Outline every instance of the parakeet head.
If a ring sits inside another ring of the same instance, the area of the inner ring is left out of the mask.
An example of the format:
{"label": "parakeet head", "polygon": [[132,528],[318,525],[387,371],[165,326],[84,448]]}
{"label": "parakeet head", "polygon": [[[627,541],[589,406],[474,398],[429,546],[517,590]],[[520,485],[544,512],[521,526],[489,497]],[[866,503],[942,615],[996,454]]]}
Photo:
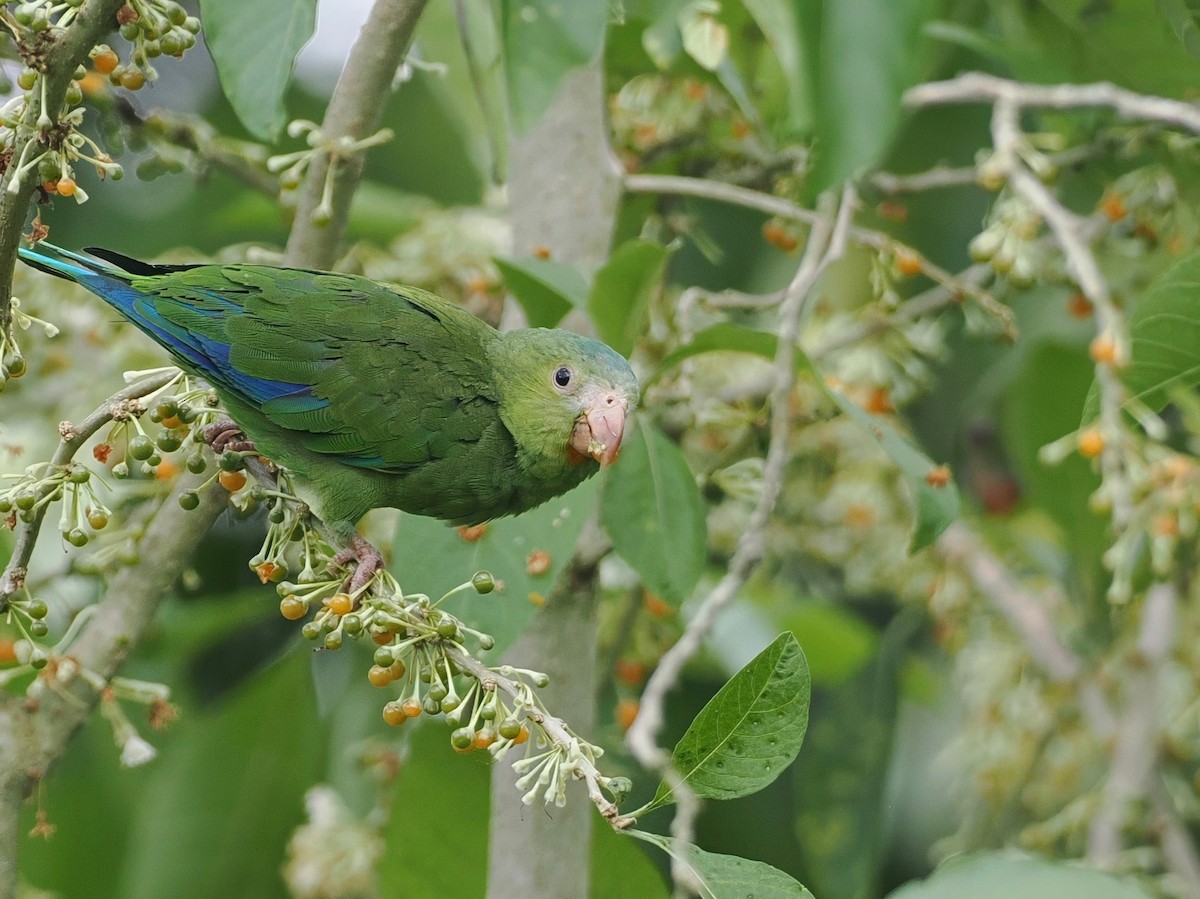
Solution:
{"label": "parakeet head", "polygon": [[625,430],[627,417],[636,403],[639,385],[627,361],[604,343],[566,331],[546,329],[525,329],[502,334],[497,361],[497,377],[501,395],[501,416],[524,453],[543,457],[546,463],[577,465],[590,459],[604,465],[616,460]]}

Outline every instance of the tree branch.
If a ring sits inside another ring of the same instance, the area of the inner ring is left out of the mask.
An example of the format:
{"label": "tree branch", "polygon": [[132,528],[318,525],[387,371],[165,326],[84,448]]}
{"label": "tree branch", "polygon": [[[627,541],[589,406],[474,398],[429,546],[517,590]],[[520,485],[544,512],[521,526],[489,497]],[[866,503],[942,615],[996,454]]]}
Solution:
{"label": "tree branch", "polygon": [[[332,147],[339,140],[359,141],[374,133],[378,127],[396,73],[410,44],[420,15],[428,0],[376,0],[350,54],[331,98],[321,130],[325,142]],[[334,151],[319,156],[314,160],[300,189],[296,216],[286,249],[286,265],[327,269],[334,266],[349,217],[352,199],[362,175],[364,160],[360,151],[341,155]],[[322,225],[314,221],[314,214],[325,198],[325,184],[330,165],[337,165],[333,177],[329,220]]]}
{"label": "tree branch", "polygon": [[[56,115],[63,105],[66,93],[77,67],[85,61],[91,48],[116,26],[115,15],[125,0],[89,0],[47,53],[44,75],[46,107]],[[37,178],[27,178],[15,192],[0,190],[0,338],[11,333],[11,288],[17,250]],[[12,149],[12,160],[19,160],[28,143],[41,141],[42,135],[36,131],[23,135],[18,130]],[[41,111],[42,92],[34,91],[32,97],[32,106],[28,113],[29,119],[36,121]]]}
{"label": "tree branch", "polygon": [[[792,424],[789,399],[796,382],[795,356],[802,320],[816,283],[829,265],[843,255],[857,198],[852,188],[846,186],[835,220],[833,195],[824,195],[799,267],[781,302],[778,349],[772,367],[770,438],[764,469],[762,490],[723,577],[703,599],[679,640],[665,653],[645,686],[637,719],[627,733],[626,742],[633,756],[646,768],[660,773],[672,790],[678,808],[670,829],[674,838],[690,844],[700,802],[672,765],[670,754],[656,743],[663,724],[666,694],[677,685],[684,665],[701,647],[720,613],[734,600],[766,552],[764,534],[782,488]],[[688,866],[672,861],[675,883],[695,888]]]}

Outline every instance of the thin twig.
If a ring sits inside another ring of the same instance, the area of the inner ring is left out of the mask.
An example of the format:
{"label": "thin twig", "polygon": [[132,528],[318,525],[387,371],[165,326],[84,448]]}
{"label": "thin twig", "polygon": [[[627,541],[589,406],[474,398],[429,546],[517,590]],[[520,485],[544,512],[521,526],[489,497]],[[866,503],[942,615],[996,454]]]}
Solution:
{"label": "thin twig", "polygon": [[1041,85],[1021,83],[980,73],[966,73],[950,80],[923,84],[910,89],[904,96],[904,104],[915,107],[966,103],[994,103],[1015,98],[1021,107],[1051,109],[1102,108],[1111,109],[1126,119],[1153,121],[1200,133],[1200,107],[1191,103],[1135,93],[1110,83]]}
{"label": "thin twig", "polygon": [[[782,198],[727,183],[682,176],[652,175],[626,175],[622,183],[628,192],[679,195],[713,200],[756,210],[771,215],[811,225],[818,221],[820,214]],[[958,280],[953,274],[926,259],[921,253],[881,231],[850,225],[847,234],[849,240],[882,253],[896,254],[903,253],[919,261],[921,272],[957,297],[968,297],[976,301],[985,311],[999,319],[1009,335],[1015,333],[1012,312],[987,291],[972,282]]]}
{"label": "thin twig", "polygon": [[[331,142],[346,138],[354,142],[366,138],[378,128],[395,75],[403,59],[427,0],[376,0],[351,51],[331,98],[321,128],[324,141]],[[286,261],[288,265],[326,269],[334,266],[348,220],[351,202],[362,174],[364,160],[361,152],[335,158],[327,154],[315,158],[300,190],[294,225],[287,244]],[[331,216],[325,225],[314,222],[314,213],[322,202],[329,165],[336,165],[331,202]]]}
{"label": "thin twig", "polygon": [[[764,534],[782,487],[792,423],[789,399],[796,381],[795,356],[802,319],[817,281],[831,263],[844,254],[856,198],[853,188],[846,186],[835,221],[832,194],[824,195],[799,267],[780,306],[779,346],[774,361],[769,445],[764,470],[762,491],[723,577],[703,599],[679,640],[664,654],[643,691],[639,715],[625,737],[631,753],[646,768],[661,773],[678,806],[672,825],[672,836],[690,844],[699,801],[672,765],[670,755],[656,743],[664,720],[665,695],[677,684],[684,665],[699,649],[712,628],[718,615],[734,600],[762,558],[765,550]],[[673,875],[680,886],[691,884],[687,867],[673,863]]]}
{"label": "thin twig", "polygon": [[[61,441],[50,460],[51,467],[67,465],[88,439],[117,415],[128,410],[128,404],[161,388],[177,376],[177,371],[171,370],[149,376],[138,381],[111,396],[78,425],[67,422],[60,424]],[[20,521],[16,529],[16,542],[11,556],[0,578],[0,611],[6,608],[8,599],[21,589],[25,582],[28,564],[38,537],[49,503],[40,503],[36,508],[32,522]],[[46,486],[36,497],[39,501],[55,488]]]}

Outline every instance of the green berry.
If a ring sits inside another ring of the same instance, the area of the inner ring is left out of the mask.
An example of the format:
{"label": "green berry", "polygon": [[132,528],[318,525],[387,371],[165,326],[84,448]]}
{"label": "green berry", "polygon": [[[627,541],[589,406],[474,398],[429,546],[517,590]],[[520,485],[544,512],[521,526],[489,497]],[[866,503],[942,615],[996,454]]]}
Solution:
{"label": "green berry", "polygon": [[343,640],[341,633],[335,631],[326,635],[324,639],[324,645],[327,650],[337,650],[342,646]]}
{"label": "green berry", "polygon": [[395,660],[392,650],[387,647],[379,647],[375,652],[373,658],[374,664],[385,668],[391,666]]}
{"label": "green berry", "polygon": [[205,471],[207,467],[207,462],[202,452],[198,450],[189,455],[185,463],[188,471],[194,474],[199,474]]}
{"label": "green berry", "polygon": [[481,570],[475,573],[472,579],[472,584],[476,591],[481,594],[487,594],[493,591],[495,587],[495,582],[494,578],[490,572]]}
{"label": "green berry", "polygon": [[179,505],[185,510],[190,511],[196,509],[200,503],[200,498],[198,493],[194,491],[188,491],[181,494],[178,499]]}
{"label": "green berry", "polygon": [[30,636],[36,638],[43,638],[48,635],[49,630],[48,625],[43,621],[39,620],[35,620],[30,622],[28,629]]}
{"label": "green berry", "polygon": [[119,480],[127,479],[130,473],[129,466],[123,461],[122,461],[115,464],[111,470],[113,477]]}
{"label": "green berry", "polygon": [[363,630],[362,618],[355,614],[343,615],[342,623],[343,629],[346,634],[352,637],[358,636]]}
{"label": "green berry", "polygon": [[9,376],[14,378],[18,378],[24,375],[27,370],[27,363],[24,357],[19,355],[14,355],[8,361],[5,366],[6,371]]}
{"label": "green berry", "polygon": [[439,635],[444,638],[449,639],[455,638],[458,633],[458,623],[452,620],[442,622],[437,626],[436,630]]}
{"label": "green berry", "polygon": [[182,24],[182,26],[185,30],[194,35],[198,34],[201,30],[201,22],[197,17],[187,16]]}
{"label": "green berry", "polygon": [[87,544],[89,540],[89,535],[82,529],[77,527],[69,530],[65,536],[66,541],[76,547],[81,547]]}
{"label": "green berry", "polygon": [[134,459],[140,461],[146,461],[154,454],[154,444],[148,437],[142,434],[138,434],[129,440],[128,451],[130,456]]}
{"label": "green berry", "polygon": [[11,499],[6,497],[0,497],[0,515],[5,515],[12,511],[13,505]]}
{"label": "green berry", "polygon": [[33,89],[36,84],[38,76],[38,72],[31,68],[26,68],[18,75],[17,82],[18,86],[23,90],[28,91]]}
{"label": "green berry", "polygon": [[428,697],[440,703],[449,693],[448,689],[442,682],[437,682],[430,687],[427,694]]}
{"label": "green berry", "polygon": [[507,740],[515,739],[520,733],[521,729],[521,725],[519,721],[511,717],[507,717],[499,725],[498,732],[501,737]]}
{"label": "green berry", "polygon": [[487,634],[482,634],[479,638],[479,645],[482,650],[489,650],[495,647],[495,639]]}
{"label": "green berry", "polygon": [[439,702],[427,697],[422,702],[422,709],[426,714],[435,715],[440,712],[440,706]]}
{"label": "green berry", "polygon": [[156,443],[159,450],[168,453],[178,450],[183,443],[177,433],[170,430],[162,430],[157,436]]}
{"label": "green berry", "polygon": [[183,26],[188,18],[187,11],[178,3],[172,0],[165,5],[165,10],[168,21],[175,26]]}
{"label": "green berry", "polygon": [[34,647],[30,653],[28,662],[33,669],[38,670],[45,668],[48,662],[48,657],[44,650],[38,647]]}
{"label": "green berry", "polygon": [[239,453],[231,451],[227,451],[222,453],[218,460],[221,470],[230,472],[239,471],[244,468],[244,462],[243,458]]}
{"label": "green berry", "polygon": [[90,479],[91,473],[87,468],[80,467],[71,469],[68,475],[68,479],[71,483],[78,484],[84,484]]}
{"label": "green berry", "polygon": [[33,598],[26,603],[25,610],[31,619],[38,620],[45,618],[48,613],[48,606],[45,601],[39,598]]}
{"label": "green berry", "polygon": [[77,82],[72,81],[68,87],[65,94],[65,101],[68,106],[75,106],[83,103],[83,90]]}
{"label": "green berry", "polygon": [[36,503],[36,495],[30,491],[24,491],[17,495],[15,500],[15,504],[18,509],[22,511],[27,511],[32,510]]}
{"label": "green berry", "polygon": [[462,750],[473,748],[475,736],[472,729],[468,727],[461,727],[452,731],[450,739],[451,744],[455,749]]}
{"label": "green berry", "polygon": [[319,638],[321,634],[321,628],[313,621],[309,621],[302,626],[301,633],[304,638],[310,640],[315,640]]}

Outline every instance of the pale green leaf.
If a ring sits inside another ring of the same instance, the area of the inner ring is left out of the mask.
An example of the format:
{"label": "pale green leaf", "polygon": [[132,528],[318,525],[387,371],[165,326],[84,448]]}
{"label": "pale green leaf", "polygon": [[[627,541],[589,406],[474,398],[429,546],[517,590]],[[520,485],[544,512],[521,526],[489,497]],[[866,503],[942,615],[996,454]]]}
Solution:
{"label": "pale green leaf", "polygon": [[763,862],[734,856],[707,852],[696,846],[658,835],[635,830],[628,834],[658,847],[673,857],[683,861],[699,888],[702,899],[814,899],[809,891],[787,874]]}
{"label": "pale green leaf", "polygon": [[606,481],[602,505],[602,521],[619,555],[636,570],[646,587],[676,605],[686,599],[699,579],[706,560],[706,522],[704,505],[693,475],[681,450],[656,428],[645,421],[625,439],[620,459],[611,469]]}
{"label": "pale green leaf", "polygon": [[1024,899],[1149,899],[1149,894],[1133,883],[1076,863],[1048,861],[1014,854],[985,854],[956,858],[941,867],[925,880],[905,885],[889,894],[888,899],[1010,899],[1015,896]]}
{"label": "pale green leaf", "polygon": [[531,257],[494,259],[506,288],[521,304],[531,327],[555,327],[571,308],[587,303],[588,287],[583,274],[572,265]]}
{"label": "pale green leaf", "polygon": [[915,525],[909,550],[911,554],[930,544],[957,517],[960,505],[958,490],[953,480],[941,486],[930,483],[929,475],[936,467],[930,459],[901,436],[892,425],[882,418],[870,414],[838,392],[831,390],[829,394],[841,409],[872,435],[899,469],[908,487],[914,509]]}
{"label": "pale green leaf", "polygon": [[719,5],[709,0],[693,0],[680,14],[678,22],[684,51],[703,68],[709,71],[715,71],[725,58],[728,51],[729,41],[728,29],[714,17],[714,13],[719,12]]}
{"label": "pale green leaf", "polygon": [[[746,353],[773,360],[779,343],[775,334],[729,323],[718,323],[698,332],[689,343],[677,348],[664,357],[657,369],[647,381],[647,385],[656,381],[681,362],[704,353],[724,351]],[[795,352],[795,363],[798,371],[811,370],[811,363],[798,347]]]}
{"label": "pale green leaf", "polygon": [[[811,686],[807,661],[794,635],[785,632],[740,670],[701,710],[674,749],[671,762],[688,786],[700,797],[728,800],[753,793],[772,783],[797,756],[807,728]],[[662,784],[649,808],[655,808],[673,801],[669,786]]]}
{"label": "pale green leaf", "polygon": [[[428,517],[401,514],[394,542],[394,566],[406,591],[426,593],[435,599],[471,578],[477,570],[488,570],[499,583],[496,591],[482,596],[469,589],[448,599],[442,607],[497,640],[493,656],[512,643],[534,616],[542,601],[548,598],[573,552],[585,521],[595,506],[599,479],[593,478],[570,492],[514,518],[503,518],[487,523],[478,539],[464,540],[463,532]],[[550,565],[537,573],[530,573],[530,554],[545,553]]]}
{"label": "pale green leaf", "polygon": [[536,123],[553,99],[565,74],[595,59],[602,48],[609,7],[608,2],[563,2],[559,0],[502,0],[503,39],[510,119],[517,135],[524,134]]}
{"label": "pale green leaf", "polygon": [[215,64],[224,92],[242,124],[257,138],[271,142],[277,139],[286,121],[285,97],[297,53],[311,37],[315,28],[316,0],[297,0],[284,4],[267,0],[199,0],[206,44]]}
{"label": "pale green leaf", "polygon": [[626,243],[615,250],[606,264],[597,272],[588,300],[588,309],[600,337],[619,353],[629,356],[642,330],[651,300],[660,286],[668,258],[668,251],[659,244],[641,240],[635,240]]}

